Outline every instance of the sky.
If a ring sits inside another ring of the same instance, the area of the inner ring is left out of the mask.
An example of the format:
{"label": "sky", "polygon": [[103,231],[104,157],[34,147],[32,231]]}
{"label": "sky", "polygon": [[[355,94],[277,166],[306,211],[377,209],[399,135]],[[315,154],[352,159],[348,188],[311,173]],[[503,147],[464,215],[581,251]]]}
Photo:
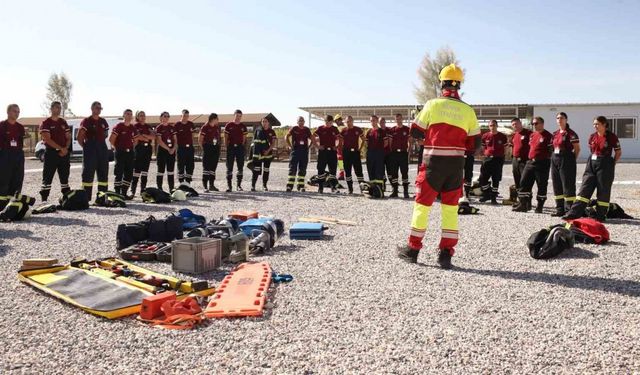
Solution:
{"label": "sky", "polygon": [[186,107],[193,113],[230,113],[237,108],[250,112],[272,112],[285,124],[293,124],[303,106],[417,104],[412,91],[418,81],[416,71],[425,53],[433,53],[442,46],[452,47],[467,75],[463,87],[465,102],[477,104],[617,102],[640,102],[640,1],[445,1],[278,1],[184,1],[140,0],[136,1],[24,0],[4,2],[0,14],[0,40],[3,46],[0,61],[0,106],[18,102],[24,116],[42,116],[48,77],[55,72],[65,72],[74,84],[70,107],[76,115],[88,115],[91,101],[101,100],[105,115],[120,115],[125,108],[155,113],[166,110],[173,114]]}

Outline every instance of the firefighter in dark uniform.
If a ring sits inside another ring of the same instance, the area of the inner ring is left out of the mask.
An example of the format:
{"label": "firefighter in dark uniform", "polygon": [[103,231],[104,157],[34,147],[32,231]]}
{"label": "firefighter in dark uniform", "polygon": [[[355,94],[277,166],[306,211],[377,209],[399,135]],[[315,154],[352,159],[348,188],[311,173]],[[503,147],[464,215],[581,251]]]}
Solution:
{"label": "firefighter in dark uniform", "polygon": [[133,113],[131,109],[126,109],[123,114],[124,121],[119,123],[113,128],[109,141],[115,151],[114,182],[114,191],[128,199],[127,193],[132,181],[134,165],[134,148],[136,141],[136,130],[133,124]]}
{"label": "firefighter in dark uniform", "polygon": [[4,209],[11,197],[21,193],[24,177],[24,158],[23,145],[26,135],[24,127],[17,120],[20,114],[20,107],[16,104],[10,104],[7,108],[7,120],[0,122],[0,210]]}
{"label": "firefighter in dark uniform", "polygon": [[60,182],[61,192],[65,194],[70,191],[69,183],[70,165],[70,161],[69,148],[71,144],[71,130],[66,121],[60,117],[61,111],[61,103],[57,101],[51,102],[51,116],[44,121],[40,126],[40,135],[46,147],[44,158],[42,185],[40,193],[43,202],[48,200],[54,175],[57,171]]}
{"label": "firefighter in dark uniform", "polygon": [[234,113],[234,121],[226,124],[224,129],[225,139],[225,143],[227,150],[226,159],[227,175],[226,175],[228,187],[226,191],[231,193],[232,189],[232,183],[234,163],[237,165],[237,190],[242,191],[243,190],[241,185],[243,177],[243,170],[245,155],[245,148],[247,129],[245,125],[241,122],[242,116],[242,111],[238,109]]}
{"label": "firefighter in dark uniform", "polygon": [[206,192],[219,190],[215,186],[215,180],[217,167],[219,160],[221,143],[220,138],[221,135],[218,116],[215,112],[209,115],[208,122],[200,128],[199,143],[203,150],[202,165],[203,163],[203,175],[202,179],[204,188]]}
{"label": "firefighter in dark uniform", "polygon": [[465,154],[464,175],[463,179],[464,183],[464,196],[461,198],[469,200],[471,190],[473,182],[473,178],[476,147],[477,149],[476,141],[478,138],[478,136],[472,136],[466,138],[465,145]]}
{"label": "firefighter in dark uniform", "polygon": [[154,132],[151,126],[146,123],[146,115],[144,111],[138,111],[135,116],[136,122],[134,126],[136,131],[136,140],[137,142],[134,149],[134,168],[133,177],[131,185],[131,195],[135,197],[138,181],[140,181],[140,192],[145,191],[148,179],[148,173],[153,152],[153,142],[155,138]]}
{"label": "firefighter in dark uniform", "polygon": [[387,186],[387,182],[391,177],[392,162],[391,161],[391,150],[390,146],[392,138],[391,132],[386,125],[386,119],[382,116],[378,121],[380,129],[385,136],[384,160],[384,164],[383,187],[383,191],[387,192],[386,191]]}
{"label": "firefighter in dark uniform", "polygon": [[193,177],[194,165],[193,133],[195,132],[195,125],[189,119],[189,111],[185,108],[182,113],[181,121],[177,122],[174,126],[176,133],[178,146],[177,155],[178,179],[180,183],[184,182],[191,183]]}
{"label": "firefighter in dark uniform", "polygon": [[404,198],[409,198],[409,192],[408,165],[409,161],[408,148],[411,141],[410,132],[410,127],[403,125],[403,119],[401,114],[395,114],[396,127],[388,129],[390,137],[390,153],[389,157],[390,165],[390,178],[393,192],[390,196],[393,198],[398,197],[399,179],[399,170],[402,177],[403,194]]}
{"label": "firefighter in dark uniform", "polygon": [[[587,161],[580,190],[575,202],[567,214],[562,218],[566,220],[572,220],[582,217],[594,191],[597,189],[596,219],[603,222],[609,209],[611,189],[615,174],[615,166],[621,156],[621,147],[617,136],[608,129],[609,125],[605,116],[600,116],[595,119],[593,124],[595,131],[589,138],[589,145],[591,154]],[[612,158],[612,150],[614,154]]]}
{"label": "firefighter in dark uniform", "polygon": [[[337,147],[341,147],[342,141],[339,130],[333,124],[333,116],[327,115],[323,126],[318,127],[314,133],[314,138],[318,152],[317,168],[319,180],[318,187],[318,192],[322,193],[327,180],[330,184],[332,192],[336,192],[337,181],[336,177],[337,169]],[[328,167],[329,173],[325,173]]]}
{"label": "firefighter in dark uniform", "polygon": [[524,169],[529,157],[530,145],[530,139],[532,134],[531,130],[524,128],[519,118],[514,118],[510,121],[514,131],[510,144],[508,145],[512,147],[512,171],[514,180],[515,192],[515,196],[510,194],[510,198],[513,202],[513,207],[516,207],[518,198],[517,194],[520,190],[520,183]]}
{"label": "firefighter in dark uniform", "polygon": [[92,196],[94,176],[97,175],[98,183],[98,191],[108,191],[108,185],[109,154],[105,139],[108,137],[109,126],[106,120],[100,116],[102,109],[101,103],[96,101],[92,103],[91,107],[92,115],[82,120],[79,131],[77,136],[79,145],[83,148],[83,161],[82,184],[90,201]]}
{"label": "firefighter in dark uniform", "polygon": [[482,192],[482,196],[478,201],[485,202],[490,200],[492,204],[498,204],[497,199],[499,188],[499,184],[502,178],[502,173],[504,162],[505,148],[508,142],[506,135],[497,131],[498,125],[497,120],[491,120],[489,124],[490,131],[482,135],[481,140],[484,159],[482,163],[480,171],[479,182]]}
{"label": "firefighter in dark uniform", "polygon": [[550,159],[553,135],[544,129],[544,119],[541,117],[534,117],[532,123],[535,129],[530,139],[530,150],[527,163],[524,169],[520,183],[520,190],[518,194],[519,202],[517,206],[513,208],[513,211],[520,212],[527,212],[531,210],[532,190],[535,181],[537,185],[537,206],[535,210],[536,213],[541,213],[546,199],[550,165]]}
{"label": "firefighter in dark uniform", "polygon": [[567,122],[567,114],[563,112],[559,112],[556,116],[556,120],[559,127],[553,134],[553,154],[551,160],[551,175],[556,205],[556,211],[550,216],[561,217],[568,212],[575,200],[576,184],[576,160],[580,153],[579,136],[572,130]]}
{"label": "firefighter in dark uniform", "polygon": [[384,184],[385,164],[385,149],[389,142],[389,140],[384,130],[378,126],[378,118],[375,114],[370,117],[371,127],[367,133],[365,138],[367,143],[367,152],[366,161],[369,179],[370,184],[379,185],[382,190]]}
{"label": "firefighter in dark uniform", "polygon": [[254,150],[252,161],[253,168],[252,172],[252,187],[251,191],[256,191],[255,186],[259,176],[262,174],[263,191],[268,191],[268,183],[270,172],[270,166],[273,159],[273,150],[277,148],[277,136],[275,132],[271,127],[267,118],[262,118],[261,125],[255,130],[253,142]]}
{"label": "firefighter in dark uniform", "polygon": [[295,184],[298,191],[305,192],[305,179],[309,156],[309,146],[312,136],[310,129],[306,127],[304,118],[300,116],[297,120],[297,126],[290,129],[286,136],[286,142],[289,149],[291,151],[290,156],[288,180],[286,187],[286,192],[292,192]]}
{"label": "firefighter in dark uniform", "polygon": [[157,154],[156,158],[157,164],[157,177],[156,175],[157,188],[161,190],[163,189],[163,180],[166,170],[169,191],[173,191],[175,181],[174,176],[177,141],[176,132],[173,125],[169,123],[170,116],[168,112],[162,112],[160,119],[160,123],[156,128],[156,136]]}
{"label": "firefighter in dark uniform", "polygon": [[365,142],[363,129],[354,125],[353,117],[349,115],[346,118],[346,126],[341,130],[342,144],[342,151],[344,166],[345,178],[348,188],[348,193],[353,195],[353,181],[352,172],[355,173],[360,190],[362,193],[362,184],[364,181],[361,157],[361,150]]}

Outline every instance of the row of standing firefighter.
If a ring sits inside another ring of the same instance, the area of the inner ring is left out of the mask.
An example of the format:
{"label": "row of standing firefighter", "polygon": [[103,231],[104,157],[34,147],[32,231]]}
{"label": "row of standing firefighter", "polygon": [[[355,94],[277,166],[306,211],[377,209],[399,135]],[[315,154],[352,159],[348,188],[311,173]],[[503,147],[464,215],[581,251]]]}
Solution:
{"label": "row of standing firefighter", "polygon": [[[621,149],[617,136],[610,131],[607,119],[602,116],[595,118],[593,124],[595,132],[591,134],[588,142],[590,153],[586,166],[580,191],[576,196],[576,160],[580,151],[578,135],[569,127],[567,113],[559,112],[556,117],[559,129],[552,134],[544,129],[544,118],[533,117],[533,132],[523,128],[520,119],[511,120],[515,131],[510,144],[505,135],[498,132],[497,121],[491,121],[489,132],[481,136],[484,157],[479,182],[482,192],[481,201],[497,204],[498,189],[504,162],[505,147],[513,146],[513,171],[515,186],[511,199],[516,201],[512,210],[519,212],[531,211],[532,189],[534,182],[538,184],[536,213],[541,213],[546,199],[548,178],[551,171],[556,209],[553,215],[568,220],[582,217],[593,193],[597,190],[597,220],[604,221],[608,210],[616,163],[620,159]],[[410,263],[416,263],[427,228],[429,215],[434,200],[440,195],[442,215],[438,262],[442,268],[449,269],[458,239],[458,207],[463,191],[462,186],[464,180],[464,193],[468,199],[472,181],[475,146],[475,139],[480,133],[474,110],[461,100],[458,93],[464,78],[463,70],[451,63],[440,71],[441,97],[428,101],[411,125],[411,132],[417,137],[424,136],[424,155],[416,181],[416,196],[408,244],[397,247],[398,257]]]}
{"label": "row of standing firefighter", "polygon": [[[108,190],[108,151],[105,138],[113,145],[115,160],[113,190],[129,199],[135,196],[139,183],[141,192],[146,188],[153,151],[153,142],[157,145],[157,163],[156,186],[162,190],[166,178],[170,192],[175,188],[175,168],[177,160],[178,182],[191,184],[195,165],[193,134],[198,132],[189,118],[189,110],[183,110],[181,120],[173,124],[169,124],[169,113],[163,112],[160,117],[160,123],[155,129],[146,123],[145,111],[134,112],[128,109],[123,112],[123,121],[114,126],[109,136],[109,124],[101,116],[102,106],[99,101],[91,104],[92,115],[82,120],[77,138],[83,150],[82,185],[90,198],[93,193],[94,179],[97,175],[97,188],[99,192]],[[371,118],[372,129],[367,132],[354,125],[352,116],[346,116],[346,126],[340,130],[333,124],[343,125],[341,116],[327,116],[325,124],[314,131],[305,126],[304,118],[298,118],[298,124],[289,131],[285,139],[291,152],[287,191],[304,191],[309,148],[313,143],[318,149],[318,184],[320,193],[326,184],[335,190],[338,153],[342,156],[349,193],[353,193],[353,170],[362,191],[364,180],[360,155],[363,147],[367,145],[367,168],[371,183],[384,185],[387,171],[393,188],[392,197],[398,197],[399,175],[401,171],[404,197],[408,199],[408,167],[409,127],[403,125],[402,115],[397,114],[395,128],[386,128],[374,114]],[[242,112],[236,109],[233,120],[220,129],[217,115],[212,112],[207,122],[199,131],[198,141],[203,150],[203,171],[202,180],[205,191],[219,191],[215,185],[216,173],[222,141],[226,144],[227,192],[232,192],[233,172],[236,167],[236,190],[242,190],[243,171],[248,128],[242,123]],[[71,129],[61,114],[61,103],[53,102],[50,109],[52,115],[40,125],[40,134],[45,145],[44,164],[40,194],[42,201],[48,201],[54,176],[58,174],[62,194],[69,192]],[[4,207],[14,195],[21,192],[24,173],[23,139],[27,136],[23,126],[17,122],[20,112],[19,106],[12,104],[7,107],[8,119],[1,123],[0,142],[0,207]],[[269,170],[277,144],[277,137],[267,118],[263,118],[259,127],[255,131],[251,149],[252,191],[256,191],[256,184],[261,174],[263,190],[268,190]]]}

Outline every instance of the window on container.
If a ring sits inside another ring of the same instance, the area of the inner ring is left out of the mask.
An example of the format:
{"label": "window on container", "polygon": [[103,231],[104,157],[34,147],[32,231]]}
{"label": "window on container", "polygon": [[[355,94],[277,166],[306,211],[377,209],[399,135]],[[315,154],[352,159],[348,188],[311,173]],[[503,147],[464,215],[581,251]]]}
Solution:
{"label": "window on container", "polygon": [[613,132],[621,139],[636,139],[636,131],[637,123],[636,118],[615,118],[611,120]]}

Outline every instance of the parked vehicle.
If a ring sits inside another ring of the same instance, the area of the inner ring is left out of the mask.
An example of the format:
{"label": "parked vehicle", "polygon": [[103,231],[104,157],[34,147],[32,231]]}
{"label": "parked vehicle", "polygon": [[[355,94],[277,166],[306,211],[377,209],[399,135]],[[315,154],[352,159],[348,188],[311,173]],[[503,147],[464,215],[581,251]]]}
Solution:
{"label": "parked vehicle", "polygon": [[[72,138],[71,149],[72,147],[71,157],[82,157],[82,149],[78,142],[77,137],[82,119],[70,119],[66,121],[72,130]],[[36,144],[35,151],[35,156],[42,162],[44,162],[44,155],[46,148],[45,143],[41,140]],[[119,118],[106,118],[107,123],[109,124],[109,128],[111,129],[117,124],[123,120]],[[107,147],[109,151],[109,161],[114,161],[114,152],[110,143],[109,144],[108,137],[105,140]]]}

